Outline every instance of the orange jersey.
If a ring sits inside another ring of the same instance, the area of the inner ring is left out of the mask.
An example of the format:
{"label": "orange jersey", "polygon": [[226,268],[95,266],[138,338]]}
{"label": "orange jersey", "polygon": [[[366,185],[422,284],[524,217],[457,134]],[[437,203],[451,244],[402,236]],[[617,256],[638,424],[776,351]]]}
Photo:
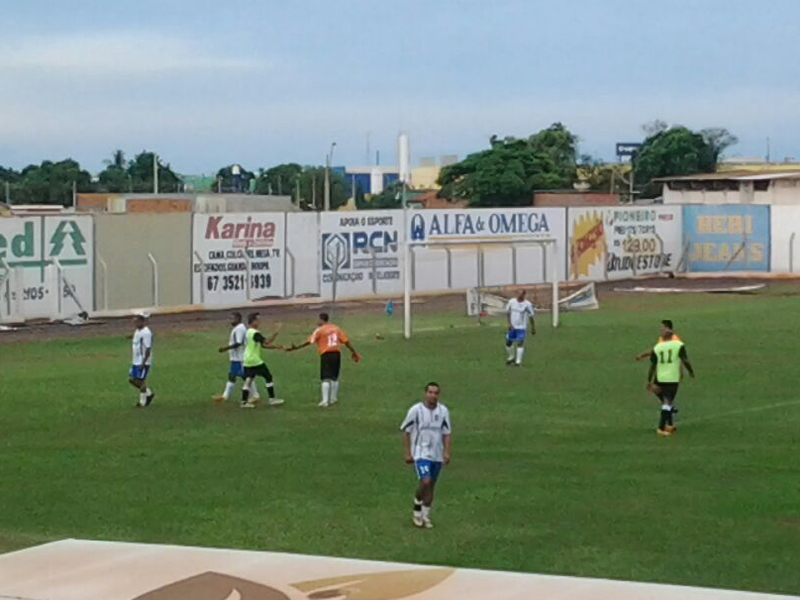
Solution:
{"label": "orange jersey", "polygon": [[309,342],[317,345],[317,350],[320,355],[333,352],[340,352],[340,345],[348,343],[349,340],[345,332],[336,325],[331,323],[327,323],[315,329],[309,338]]}

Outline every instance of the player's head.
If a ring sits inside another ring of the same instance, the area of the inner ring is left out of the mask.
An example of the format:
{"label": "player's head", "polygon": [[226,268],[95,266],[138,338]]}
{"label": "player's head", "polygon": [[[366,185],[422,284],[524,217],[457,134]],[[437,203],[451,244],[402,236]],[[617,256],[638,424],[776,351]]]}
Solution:
{"label": "player's head", "polygon": [[661,337],[665,338],[672,335],[673,331],[673,324],[672,320],[666,319],[661,321],[660,328],[660,333]]}
{"label": "player's head", "polygon": [[319,314],[318,319],[318,325],[321,326],[329,322],[329,314],[324,312]]}
{"label": "player's head", "polygon": [[146,324],[147,318],[144,313],[138,313],[134,315],[134,324],[137,329],[143,328]]}
{"label": "player's head", "polygon": [[438,401],[441,389],[439,384],[435,382],[429,382],[425,387],[425,402],[429,404],[436,404]]}
{"label": "player's head", "polygon": [[232,326],[236,326],[241,323],[242,323],[242,314],[239,312],[232,312],[231,315],[231,324]]}
{"label": "player's head", "polygon": [[525,300],[526,294],[526,290],[522,289],[521,288],[518,292],[517,296],[517,300],[521,302]]}
{"label": "player's head", "polygon": [[248,315],[248,320],[247,322],[249,327],[254,328],[258,328],[259,324],[259,313],[255,312]]}

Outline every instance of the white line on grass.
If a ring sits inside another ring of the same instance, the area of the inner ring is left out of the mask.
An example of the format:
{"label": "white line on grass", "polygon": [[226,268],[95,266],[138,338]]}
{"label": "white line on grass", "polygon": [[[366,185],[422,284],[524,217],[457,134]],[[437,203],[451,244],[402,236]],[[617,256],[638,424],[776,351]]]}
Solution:
{"label": "white line on grass", "polygon": [[800,405],[800,400],[795,401],[753,407],[739,410],[726,412],[704,417],[682,419],[681,423],[694,423],[711,420],[715,420],[722,417],[758,412],[761,412],[778,408],[792,406]]}

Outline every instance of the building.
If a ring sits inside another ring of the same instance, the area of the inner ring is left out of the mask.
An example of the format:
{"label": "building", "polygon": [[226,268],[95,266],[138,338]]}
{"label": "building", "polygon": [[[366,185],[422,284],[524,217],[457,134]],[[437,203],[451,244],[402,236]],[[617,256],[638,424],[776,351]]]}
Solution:
{"label": "building", "polygon": [[782,172],[776,171],[767,172],[746,170],[732,171],[686,176],[658,178],[653,181],[663,184],[663,204],[751,204],[774,205],[800,205],[800,169]]}
{"label": "building", "polygon": [[360,189],[363,194],[368,195],[376,195],[382,193],[384,189],[399,181],[400,173],[399,167],[395,166],[369,166],[367,167],[333,167],[332,171],[342,176],[348,184],[352,185],[352,189]]}

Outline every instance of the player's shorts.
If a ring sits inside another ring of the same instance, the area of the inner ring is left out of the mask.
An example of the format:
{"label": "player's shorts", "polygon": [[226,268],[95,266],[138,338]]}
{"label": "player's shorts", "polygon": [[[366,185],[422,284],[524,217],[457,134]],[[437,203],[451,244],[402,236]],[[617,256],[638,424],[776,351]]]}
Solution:
{"label": "player's shorts", "polygon": [[320,355],[320,379],[323,381],[327,380],[338,381],[341,369],[341,353],[337,351],[338,352],[328,352]]}
{"label": "player's shorts", "polygon": [[526,329],[519,329],[509,328],[506,334],[506,341],[509,343],[521,343],[525,341],[526,333]]}
{"label": "player's shorts", "polygon": [[263,363],[259,365],[251,367],[245,366],[243,370],[244,372],[244,377],[247,379],[254,379],[259,376],[270,382],[272,381],[272,376],[266,364]]}
{"label": "player's shorts", "polygon": [[415,460],[415,467],[418,479],[429,478],[435,480],[439,477],[443,464],[442,462],[426,460]]}
{"label": "player's shorts", "polygon": [[132,379],[139,380],[143,381],[147,379],[148,373],[149,375],[150,366],[132,365],[129,372],[129,377]]}
{"label": "player's shorts", "polygon": [[663,401],[673,401],[677,395],[678,391],[679,383],[660,383],[656,382],[660,389],[659,398]]}
{"label": "player's shorts", "polygon": [[244,369],[242,361],[231,361],[229,369],[229,378],[244,377]]}

